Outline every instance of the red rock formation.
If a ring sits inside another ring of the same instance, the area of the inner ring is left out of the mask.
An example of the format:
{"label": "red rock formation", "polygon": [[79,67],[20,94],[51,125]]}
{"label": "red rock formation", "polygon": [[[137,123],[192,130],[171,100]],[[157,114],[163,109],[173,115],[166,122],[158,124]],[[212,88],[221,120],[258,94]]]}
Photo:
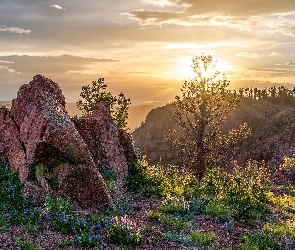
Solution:
{"label": "red rock formation", "polygon": [[129,133],[122,129],[118,129],[118,131],[119,141],[124,151],[124,154],[126,158],[127,162],[137,162],[141,158],[139,150],[134,143],[132,136]]}
{"label": "red rock formation", "polygon": [[21,179],[24,180],[28,176],[29,170],[28,166],[25,160],[25,149],[21,143],[19,133],[19,129],[15,123],[11,118],[9,110],[5,107],[0,107],[0,156],[4,156],[5,158],[9,159],[10,164],[10,168],[14,171],[18,171]]}
{"label": "red rock formation", "polygon": [[93,158],[97,167],[101,170],[106,169],[113,169],[118,176],[120,180],[124,180],[128,174],[128,168],[123,148],[120,144],[118,136],[118,131],[116,125],[115,125],[111,116],[108,104],[105,102],[100,102],[97,106],[95,111],[92,114],[78,118],[73,119],[73,121],[82,138],[84,139]]}
{"label": "red rock formation", "polygon": [[[0,156],[6,156],[11,167],[18,170],[22,181],[38,182],[37,174],[36,168],[44,168],[45,173],[58,179],[61,183],[58,189],[59,194],[66,194],[73,198],[82,208],[92,208],[111,204],[111,199],[101,176],[85,143],[65,110],[65,99],[61,90],[56,83],[37,74],[30,83],[22,86],[19,91],[16,99],[13,100],[10,115],[7,109],[2,108],[0,112]],[[112,150],[111,146],[107,149]],[[113,154],[108,151],[107,154]]]}

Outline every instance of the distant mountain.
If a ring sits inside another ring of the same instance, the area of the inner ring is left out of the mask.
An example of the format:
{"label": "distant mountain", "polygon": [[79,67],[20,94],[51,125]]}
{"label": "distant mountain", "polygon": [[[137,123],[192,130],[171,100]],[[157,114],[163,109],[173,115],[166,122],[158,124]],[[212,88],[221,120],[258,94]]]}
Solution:
{"label": "distant mountain", "polygon": [[[144,122],[147,115],[152,109],[157,108],[156,106],[148,105],[142,105],[138,106],[131,106],[129,109],[129,118],[128,125],[130,129],[130,131],[132,131],[140,126],[142,122]],[[82,112],[78,109],[76,103],[67,103],[66,105],[66,109],[68,113],[71,117],[76,116],[82,116]],[[0,101],[0,107],[2,106],[6,106],[10,108],[12,102],[8,101]]]}
{"label": "distant mountain", "polygon": [[[266,160],[267,163],[275,168],[282,162],[285,156],[291,156],[295,151],[295,109],[289,107],[272,104],[247,98],[243,98],[238,108],[232,111],[227,118],[222,129],[225,133],[230,130],[237,127],[246,121],[252,129],[252,134],[245,142],[237,159],[243,162],[248,159]],[[132,133],[135,142],[143,155],[146,155],[148,160],[153,164],[159,161],[172,164],[176,162],[174,154],[164,136],[170,128],[176,128],[171,122],[169,113],[174,113],[173,105],[170,104],[153,110],[147,115],[146,122]]]}

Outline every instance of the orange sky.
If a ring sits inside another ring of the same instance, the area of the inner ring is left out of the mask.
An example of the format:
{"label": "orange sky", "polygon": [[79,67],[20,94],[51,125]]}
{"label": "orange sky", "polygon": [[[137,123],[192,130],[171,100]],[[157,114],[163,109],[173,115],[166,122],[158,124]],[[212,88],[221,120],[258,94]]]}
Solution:
{"label": "orange sky", "polygon": [[295,87],[295,0],[244,0],[236,1],[214,0],[209,1],[201,0],[110,0],[106,1],[88,0],[48,0],[44,1],[28,0],[1,0],[0,8],[0,100],[10,100],[15,97],[18,89],[22,84],[27,83],[37,74],[41,74],[57,82],[62,89],[68,102],[74,102],[78,100],[82,85],[88,84],[100,77],[104,77],[111,91],[116,94],[122,91],[131,99],[133,105],[146,104],[162,105],[172,100],[179,90],[182,79],[192,77],[190,69],[191,60],[195,55],[210,54],[218,61],[219,69],[227,75],[233,88],[249,86],[268,87],[276,84]]}

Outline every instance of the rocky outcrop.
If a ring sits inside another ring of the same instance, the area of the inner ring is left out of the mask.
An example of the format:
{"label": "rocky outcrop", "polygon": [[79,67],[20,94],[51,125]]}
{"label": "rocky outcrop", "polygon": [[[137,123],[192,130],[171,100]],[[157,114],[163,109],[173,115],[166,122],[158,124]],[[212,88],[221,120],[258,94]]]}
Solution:
{"label": "rocky outcrop", "polygon": [[20,177],[24,180],[28,176],[29,170],[28,164],[26,162],[25,157],[26,159],[25,149],[20,139],[19,128],[13,120],[8,109],[5,107],[0,107],[0,156],[5,157],[3,158],[9,159],[10,165],[11,170],[19,172]]}
{"label": "rocky outcrop", "polygon": [[122,129],[118,129],[118,133],[120,145],[121,145],[124,151],[124,154],[126,158],[127,162],[136,162],[141,159],[141,156],[139,150],[136,146],[131,135],[129,133]]}
{"label": "rocky outcrop", "polygon": [[104,102],[100,102],[97,106],[95,110],[92,114],[79,118],[73,119],[75,126],[79,132],[84,141],[85,141],[98,169],[102,170],[107,169],[112,169],[118,175],[119,179],[123,181],[127,177],[128,173],[128,168],[123,148],[120,144],[118,136],[118,132],[117,128],[112,119],[109,108],[108,103]]}
{"label": "rocky outcrop", "polygon": [[123,179],[127,177],[128,171],[126,160],[123,149],[119,142],[117,129],[111,117],[106,103],[101,103],[93,114],[84,117],[71,120],[65,108],[65,99],[59,86],[54,82],[40,75],[36,75],[30,83],[22,86],[18,93],[17,98],[13,100],[11,110],[1,107],[0,112],[0,156],[4,156],[9,162],[11,168],[19,172],[21,180],[25,182],[25,187],[36,186],[34,190],[45,189],[50,192],[69,196],[80,206],[84,208],[96,208],[111,205],[111,198],[98,169],[113,169]]}

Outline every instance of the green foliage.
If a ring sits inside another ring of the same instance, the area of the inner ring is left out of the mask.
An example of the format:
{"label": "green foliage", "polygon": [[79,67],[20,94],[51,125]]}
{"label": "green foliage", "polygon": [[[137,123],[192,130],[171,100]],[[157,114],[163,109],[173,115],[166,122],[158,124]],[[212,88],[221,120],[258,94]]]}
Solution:
{"label": "green foliage", "polygon": [[284,163],[280,166],[280,169],[285,170],[290,170],[294,168],[295,168],[295,155],[294,153],[292,157],[287,157],[284,159]]}
{"label": "green foliage", "polygon": [[139,190],[143,192],[143,194],[149,197],[153,195],[155,195],[159,197],[162,197],[164,192],[161,181],[162,181],[161,176],[157,173],[161,170],[157,171],[156,167],[150,167],[145,161],[144,164],[130,163],[128,169],[129,175],[126,182],[126,185],[130,191],[133,191],[138,192]]}
{"label": "green foliage", "polygon": [[176,232],[174,232],[168,231],[162,235],[162,239],[174,242],[178,242],[184,245],[188,246],[195,245],[195,243],[192,239],[191,237],[187,237],[183,236]]}
{"label": "green foliage", "polygon": [[239,245],[240,249],[243,250],[279,250],[281,249],[278,243],[277,243],[267,236],[266,235],[256,234],[247,234],[249,235],[244,235],[242,238],[243,243]]}
{"label": "green foliage", "polygon": [[229,207],[221,203],[212,201],[214,202],[210,202],[206,207],[205,211],[208,216],[213,217],[224,216],[228,216],[230,215],[230,211]]}
{"label": "green foliage", "polygon": [[165,198],[158,210],[163,213],[174,214],[182,214],[180,215],[188,214],[190,210],[190,203],[183,198],[185,197],[181,197],[167,196],[166,200]]}
{"label": "green foliage", "polygon": [[83,247],[94,247],[101,244],[100,236],[92,234],[94,233],[89,231],[85,231],[77,235],[76,236],[76,240],[77,244]]}
{"label": "green foliage", "polygon": [[152,226],[144,226],[143,228],[143,232],[148,233],[152,232],[154,229],[154,227]]}
{"label": "green foliage", "polygon": [[263,232],[267,235],[271,235],[272,237],[281,239],[286,236],[294,241],[295,239],[295,221],[288,221],[286,222],[281,222],[272,224],[270,223],[265,224],[263,228]]}
{"label": "green foliage", "polygon": [[55,199],[48,195],[46,197],[46,201],[45,205],[48,211],[52,214],[59,214],[63,213],[66,215],[70,215],[70,216],[74,214],[76,210],[76,207],[69,201],[65,199],[61,198],[59,198]]}
{"label": "green foliage", "polygon": [[113,170],[103,170],[101,173],[102,176],[107,187],[109,191],[112,191],[116,189],[117,188],[117,184],[118,178],[116,174]]}
{"label": "green foliage", "polygon": [[16,238],[15,241],[16,245],[22,250],[42,250],[41,246],[38,244],[34,244],[30,243],[27,239],[23,241],[19,238]]}
{"label": "green foliage", "polygon": [[92,81],[92,86],[86,85],[88,86],[83,86],[80,95],[82,99],[78,100],[77,105],[78,109],[82,110],[82,113],[85,115],[92,113],[95,109],[98,103],[102,101],[109,103],[111,114],[118,128],[127,129],[128,111],[130,104],[131,104],[130,99],[126,99],[122,92],[117,96],[113,96],[110,92],[106,92],[107,85],[104,82],[104,78],[100,78],[96,81]]}
{"label": "green foliage", "polygon": [[246,166],[243,168],[236,167],[233,171],[233,173],[228,173],[220,171],[219,169],[209,170],[206,175],[202,183],[202,192],[205,199],[210,200],[217,201],[229,206],[232,211],[233,216],[238,219],[257,219],[268,212],[269,212],[270,203],[269,188],[268,184],[269,176],[269,172],[267,166],[254,162],[248,162]]}
{"label": "green foliage", "polygon": [[59,241],[57,244],[58,246],[62,248],[76,244],[75,243],[75,241],[73,240],[66,240],[64,241]]}
{"label": "green foliage", "polygon": [[161,212],[155,211],[147,211],[147,216],[150,220],[159,222],[164,225],[171,227],[174,230],[179,231],[189,226],[190,226],[191,223],[184,218],[180,216],[175,215],[163,214]]}
{"label": "green foliage", "polygon": [[190,233],[192,241],[201,246],[205,246],[210,247],[210,249],[217,247],[218,243],[218,238],[214,233],[210,232],[202,232],[198,230],[195,230]]}
{"label": "green foliage", "polygon": [[200,198],[197,197],[190,200],[190,211],[196,213],[200,214],[205,212],[205,206],[204,201]]}
{"label": "green foliage", "polygon": [[33,209],[32,201],[27,201],[23,196],[23,184],[20,180],[17,173],[11,172],[8,168],[8,164],[5,162],[0,162],[0,201],[1,199],[0,208],[0,218],[3,224],[3,230],[8,227],[11,223],[14,224],[28,223],[34,224],[38,223],[39,219],[39,212]]}
{"label": "green foliage", "polygon": [[150,166],[144,159],[139,163],[133,163],[129,164],[129,175],[126,184],[129,190],[137,192],[140,190],[143,194],[149,197],[153,195],[159,197],[174,196],[179,197],[183,196],[187,199],[194,197],[198,194],[199,183],[194,177],[194,176],[186,172],[181,171],[175,166],[169,166],[165,167],[159,164],[154,166]]}
{"label": "green foliage", "polygon": [[162,215],[161,212],[155,211],[150,211],[150,210],[146,212],[147,216],[147,218],[151,220],[152,221],[160,221],[161,215]]}
{"label": "green foliage", "polygon": [[7,218],[5,217],[0,216],[0,233],[1,233],[5,232],[9,230],[9,222]]}
{"label": "green foliage", "polygon": [[109,239],[112,244],[119,245],[128,246],[130,247],[139,245],[143,242],[144,238],[142,235],[137,232],[133,232],[127,227],[123,226],[116,222],[115,222],[111,227],[109,231]]}
{"label": "green foliage", "polygon": [[180,231],[184,229],[185,228],[189,227],[191,225],[190,221],[188,221],[179,216],[175,216],[162,214],[160,218],[160,223],[167,226],[171,227],[173,230]]}
{"label": "green foliage", "polygon": [[76,213],[76,209],[74,205],[69,201],[62,198],[54,199],[48,195],[46,198],[46,208],[49,213],[45,213],[45,217],[49,222],[50,227],[57,231],[65,234],[72,233],[79,233],[90,230],[90,225],[84,220],[77,217]]}
{"label": "green foliage", "polygon": [[111,216],[117,215],[120,216],[133,212],[133,207],[130,206],[127,202],[118,200],[119,201],[114,204],[113,205],[112,207],[108,208],[107,209],[103,211],[103,214],[110,217]]}
{"label": "green foliage", "polygon": [[198,178],[199,180],[203,178],[207,168],[218,166],[223,164],[235,154],[238,144],[250,134],[250,128],[245,124],[238,129],[230,131],[228,135],[223,135],[221,131],[221,125],[229,112],[237,107],[240,98],[236,93],[228,89],[229,82],[225,76],[221,74],[216,68],[216,62],[214,62],[211,56],[202,55],[196,56],[193,60],[192,68],[196,75],[194,78],[184,81],[181,88],[182,96],[176,96],[174,105],[176,110],[172,118],[172,122],[178,126],[178,130],[172,130],[166,135],[166,139],[171,143],[177,155],[178,159],[185,167],[190,169]]}

